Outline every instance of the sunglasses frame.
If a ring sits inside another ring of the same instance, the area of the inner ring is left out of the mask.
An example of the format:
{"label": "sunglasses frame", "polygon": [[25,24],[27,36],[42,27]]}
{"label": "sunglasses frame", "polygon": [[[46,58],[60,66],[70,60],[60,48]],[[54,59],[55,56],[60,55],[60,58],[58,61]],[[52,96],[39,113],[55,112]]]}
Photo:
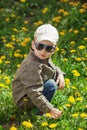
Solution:
{"label": "sunglasses frame", "polygon": [[[40,51],[44,49],[45,49],[46,52],[51,53],[55,51],[56,47],[57,46],[53,46],[42,43],[33,43],[35,44],[35,48]],[[40,45],[42,45],[42,48],[38,49],[37,47]],[[49,47],[51,47],[51,50],[49,51],[46,49]]]}

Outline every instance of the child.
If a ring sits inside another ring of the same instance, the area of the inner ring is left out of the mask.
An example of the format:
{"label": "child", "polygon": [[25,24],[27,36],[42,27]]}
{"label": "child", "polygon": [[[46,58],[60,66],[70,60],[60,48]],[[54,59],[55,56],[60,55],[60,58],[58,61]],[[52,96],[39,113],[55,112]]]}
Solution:
{"label": "child", "polygon": [[49,24],[44,24],[42,25],[36,29],[34,36],[34,40],[32,42],[32,46],[29,53],[20,66],[15,75],[15,77],[12,84],[13,96],[13,98],[18,107],[23,110],[23,109],[27,108],[25,109],[29,112],[34,108],[36,108],[39,112],[46,113],[50,113],[54,119],[60,117],[62,112],[59,110],[53,107],[53,106],[50,102],[54,94],[56,89],[57,89],[57,85],[59,86],[58,89],[63,89],[65,84],[64,79],[64,73],[57,67],[53,64],[50,58],[53,55],[56,48],[56,44],[59,38],[58,32],[56,29],[56,28]]}

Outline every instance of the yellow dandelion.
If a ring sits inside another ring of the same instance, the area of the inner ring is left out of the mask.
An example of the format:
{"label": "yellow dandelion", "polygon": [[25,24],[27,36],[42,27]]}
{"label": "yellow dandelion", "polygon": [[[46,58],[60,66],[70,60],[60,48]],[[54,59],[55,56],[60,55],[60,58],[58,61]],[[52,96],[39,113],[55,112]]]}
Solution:
{"label": "yellow dandelion", "polygon": [[46,113],[45,116],[51,118],[52,117],[51,113]]}
{"label": "yellow dandelion", "polygon": [[86,10],[83,8],[82,7],[79,11],[80,13],[84,13]]}
{"label": "yellow dandelion", "polygon": [[71,107],[71,104],[66,104],[63,106],[70,107]]}
{"label": "yellow dandelion", "polygon": [[8,89],[9,87],[2,83],[0,83],[0,87],[3,88]]}
{"label": "yellow dandelion", "polygon": [[68,86],[70,83],[70,79],[69,78],[65,78],[65,84]]}
{"label": "yellow dandelion", "polygon": [[27,31],[29,30],[25,27],[22,27],[22,31],[26,32]]}
{"label": "yellow dandelion", "polygon": [[55,51],[59,51],[60,50],[57,46]]}
{"label": "yellow dandelion", "polygon": [[6,59],[6,56],[2,55],[4,56],[1,56],[1,59],[4,60]]}
{"label": "yellow dandelion", "polygon": [[61,36],[65,35],[65,32],[61,31],[60,34],[61,35],[63,35]]}
{"label": "yellow dandelion", "polygon": [[67,61],[68,61],[68,58],[65,58],[62,60]]}
{"label": "yellow dandelion", "polygon": [[79,117],[83,118],[87,118],[87,114],[85,113],[83,113],[79,115],[81,116]]}
{"label": "yellow dandelion", "polygon": [[75,43],[75,41],[72,41],[71,40],[70,45],[74,45]]}
{"label": "yellow dandelion", "polygon": [[49,128],[53,128],[57,127],[57,123],[53,123],[49,125]]}
{"label": "yellow dandelion", "polygon": [[16,130],[18,129],[14,126],[13,126],[9,129],[12,130]]}
{"label": "yellow dandelion", "polygon": [[6,18],[5,21],[8,22],[10,21],[10,18]]}
{"label": "yellow dandelion", "polygon": [[31,122],[30,123],[30,119],[29,121],[24,121],[23,120],[22,125],[27,128],[32,128],[33,126]]}
{"label": "yellow dandelion", "polygon": [[16,28],[13,28],[14,33],[15,32],[19,32],[18,31]]}
{"label": "yellow dandelion", "polygon": [[9,79],[6,80],[6,85],[10,85],[11,84],[11,80]]}
{"label": "yellow dandelion", "polygon": [[79,77],[80,75],[80,73],[78,72],[72,74],[76,77]]}
{"label": "yellow dandelion", "polygon": [[82,101],[84,99],[82,97],[78,97],[77,99],[76,97],[76,101]]}
{"label": "yellow dandelion", "polygon": [[73,96],[69,96],[68,101],[72,104],[76,103],[75,102],[75,98]]}
{"label": "yellow dandelion", "polygon": [[84,37],[83,40],[86,41],[87,41],[87,37]]}
{"label": "yellow dandelion", "polygon": [[14,18],[15,16],[15,14],[11,14],[11,17]]}
{"label": "yellow dandelion", "polygon": [[75,53],[77,51],[73,49],[69,51],[72,53]]}
{"label": "yellow dandelion", "polygon": [[10,61],[6,60],[5,63],[6,64],[10,64]]}
{"label": "yellow dandelion", "polygon": [[69,14],[69,12],[65,11],[63,13],[64,16],[68,16]]}
{"label": "yellow dandelion", "polygon": [[1,58],[0,60],[0,64],[4,63],[3,62]]}
{"label": "yellow dandelion", "polygon": [[78,30],[74,30],[73,33],[78,34],[80,32]]}
{"label": "yellow dandelion", "polygon": [[48,9],[48,7],[45,7],[42,11],[43,14],[47,13]]}
{"label": "yellow dandelion", "polygon": [[84,107],[87,108],[87,105]]}
{"label": "yellow dandelion", "polygon": [[79,113],[75,113],[70,116],[77,118],[79,115]]}
{"label": "yellow dandelion", "polygon": [[59,108],[62,112],[64,110],[63,107],[59,107]]}
{"label": "yellow dandelion", "polygon": [[78,49],[82,50],[86,48],[84,45],[80,45],[79,47],[78,45]]}
{"label": "yellow dandelion", "polygon": [[13,43],[7,43],[5,46],[8,48],[14,49],[14,47]]}
{"label": "yellow dandelion", "polygon": [[34,22],[35,27],[36,26],[38,26],[44,23],[41,21],[37,21],[39,22]]}
{"label": "yellow dandelion", "polygon": [[63,9],[59,9],[58,12],[59,13],[63,13],[65,11]]}
{"label": "yellow dandelion", "polygon": [[25,0],[20,0],[20,2],[24,3],[25,2],[27,1]]}
{"label": "yellow dandelion", "polygon": [[15,52],[14,53],[14,57],[21,58],[23,57],[23,55],[19,53]]}
{"label": "yellow dandelion", "polygon": [[72,72],[75,77],[79,77],[80,75],[80,74],[77,70],[73,70]]}
{"label": "yellow dandelion", "polygon": [[73,6],[77,6],[81,3],[79,2],[70,2],[69,4]]}
{"label": "yellow dandelion", "polygon": [[79,62],[80,60],[81,62],[81,58],[75,58],[75,60]]}
{"label": "yellow dandelion", "polygon": [[28,24],[30,22],[26,20],[25,19],[24,24]]}
{"label": "yellow dandelion", "polygon": [[17,64],[17,68],[21,67],[20,66],[20,64]]}
{"label": "yellow dandelion", "polygon": [[74,30],[72,28],[68,30],[68,32],[72,32]]}
{"label": "yellow dandelion", "polygon": [[78,130],[85,130],[82,128],[78,128]]}
{"label": "yellow dandelion", "polygon": [[84,31],[87,29],[83,27],[82,26],[81,30]]}
{"label": "yellow dandelion", "polygon": [[42,121],[41,126],[45,127],[49,125],[48,124],[47,122],[43,122]]}
{"label": "yellow dandelion", "polygon": [[56,16],[58,17],[54,17],[52,20],[55,22],[59,23],[61,18],[61,16]]}
{"label": "yellow dandelion", "polygon": [[69,0],[60,0],[60,2],[69,2]]}
{"label": "yellow dandelion", "polygon": [[72,89],[76,90],[77,89],[76,86],[71,86]]}

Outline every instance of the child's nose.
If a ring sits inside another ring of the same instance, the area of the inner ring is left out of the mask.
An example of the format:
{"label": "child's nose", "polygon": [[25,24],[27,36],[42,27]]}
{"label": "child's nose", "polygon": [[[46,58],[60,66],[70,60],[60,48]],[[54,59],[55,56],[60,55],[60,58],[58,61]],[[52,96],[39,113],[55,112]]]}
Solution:
{"label": "child's nose", "polygon": [[43,48],[42,53],[45,54],[46,52],[46,48]]}

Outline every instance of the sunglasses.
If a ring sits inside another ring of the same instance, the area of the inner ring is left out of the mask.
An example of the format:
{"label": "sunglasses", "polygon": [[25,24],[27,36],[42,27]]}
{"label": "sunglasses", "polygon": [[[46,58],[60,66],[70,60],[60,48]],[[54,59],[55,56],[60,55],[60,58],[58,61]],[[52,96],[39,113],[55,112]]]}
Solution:
{"label": "sunglasses", "polygon": [[56,47],[44,44],[45,43],[35,43],[35,48],[40,51],[41,50],[45,49],[46,52],[51,53],[55,50]]}

